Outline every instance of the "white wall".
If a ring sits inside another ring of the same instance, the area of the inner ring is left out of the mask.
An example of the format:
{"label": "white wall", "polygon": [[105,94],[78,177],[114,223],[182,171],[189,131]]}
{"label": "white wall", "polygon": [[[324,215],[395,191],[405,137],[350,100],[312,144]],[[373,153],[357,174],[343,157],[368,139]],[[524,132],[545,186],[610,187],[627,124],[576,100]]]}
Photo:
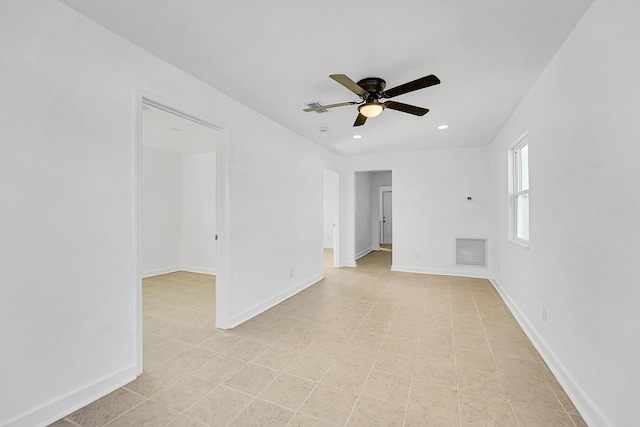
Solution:
{"label": "white wall", "polygon": [[216,264],[216,243],[215,239],[216,227],[216,153],[206,153],[181,156],[181,191],[182,197],[181,208],[181,270],[210,274],[215,274]]}
{"label": "white wall", "polygon": [[323,171],[323,248],[333,248],[335,243],[334,240],[334,228],[336,224],[336,211],[338,198],[337,189],[337,176],[335,173],[328,171]]}
{"label": "white wall", "polygon": [[181,243],[182,229],[182,198],[181,179],[182,171],[180,154],[167,152],[144,147],[142,151],[141,162],[141,213],[142,217],[141,224],[142,237],[141,264],[142,277],[147,277],[179,270],[182,263]]}
{"label": "white wall", "polygon": [[[235,261],[230,272],[233,279],[233,292],[230,303],[231,326],[241,323],[322,278],[323,274],[323,237],[322,233],[323,215],[323,167],[340,171],[340,158],[263,118],[254,118],[250,127],[243,123],[239,124],[233,146],[231,195],[232,212],[230,223],[232,236],[230,256]],[[266,144],[265,131],[273,135]]]}
{"label": "white wall", "polygon": [[[590,426],[628,426],[637,424],[638,382],[640,378],[640,342],[637,337],[640,326],[640,270],[636,267],[640,256],[640,199],[637,185],[640,180],[637,100],[640,96],[640,52],[638,48],[640,3],[630,0],[596,0],[492,144],[491,160],[492,216],[495,220],[491,251],[494,260],[492,272],[495,282]],[[531,199],[530,218],[531,248],[524,249],[508,241],[507,149],[525,130],[529,135]],[[548,321],[542,321],[542,305],[547,309]]]}
{"label": "white wall", "polygon": [[47,424],[132,380],[137,373],[136,340],[137,241],[135,183],[136,170],[135,101],[136,86],[165,99],[225,128],[225,193],[228,198],[225,238],[230,248],[228,285],[220,300],[227,310],[227,327],[253,315],[315,281],[322,273],[322,167],[341,170],[340,159],[236,102],[211,87],[156,58],[55,1],[9,0],[0,2],[0,37],[5,47],[0,58],[0,127],[3,133],[3,154],[0,158],[0,281],[4,295],[0,300],[0,399],[0,425],[29,426]]}
{"label": "white wall", "polygon": [[354,204],[355,214],[353,222],[355,229],[355,252],[354,259],[356,260],[370,252],[372,249],[371,209],[372,199],[371,195],[372,189],[371,183],[372,179],[370,172],[355,172],[354,199]]}
{"label": "white wall", "polygon": [[142,232],[141,264],[142,278],[182,270],[210,274],[215,274],[216,247],[215,236],[216,215],[215,211],[216,179],[216,153],[185,155],[143,147],[141,174],[142,188],[141,226]]}
{"label": "white wall", "polygon": [[[391,170],[393,178],[393,270],[438,274],[452,274],[487,277],[488,269],[455,266],[454,247],[454,237],[489,237],[488,198],[488,169],[489,149],[442,150],[423,152],[391,153],[350,158],[346,166],[343,190],[346,194],[347,212],[343,236],[345,243],[343,264],[349,265],[353,260],[348,259],[348,254],[357,253],[354,238],[355,225],[350,214],[354,210],[353,194],[355,171],[380,170]],[[474,203],[465,202],[466,195],[474,195]]]}

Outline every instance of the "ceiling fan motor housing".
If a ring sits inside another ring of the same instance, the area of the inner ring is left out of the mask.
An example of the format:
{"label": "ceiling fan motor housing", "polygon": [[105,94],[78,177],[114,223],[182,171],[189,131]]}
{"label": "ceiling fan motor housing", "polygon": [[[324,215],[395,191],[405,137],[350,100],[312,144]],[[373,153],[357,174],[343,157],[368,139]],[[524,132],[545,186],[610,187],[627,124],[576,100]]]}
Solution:
{"label": "ceiling fan motor housing", "polygon": [[357,82],[358,86],[364,89],[368,94],[363,97],[366,99],[380,99],[384,90],[386,86],[385,80],[375,77],[368,77]]}

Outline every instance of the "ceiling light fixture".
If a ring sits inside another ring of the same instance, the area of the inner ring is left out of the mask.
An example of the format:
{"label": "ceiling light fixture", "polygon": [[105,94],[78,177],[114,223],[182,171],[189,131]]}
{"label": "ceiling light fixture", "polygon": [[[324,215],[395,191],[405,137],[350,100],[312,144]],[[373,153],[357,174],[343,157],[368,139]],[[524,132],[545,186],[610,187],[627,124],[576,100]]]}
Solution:
{"label": "ceiling light fixture", "polygon": [[359,139],[363,137],[362,136],[357,134],[355,135],[353,135],[354,140],[355,139]]}
{"label": "ceiling light fixture", "polygon": [[437,128],[441,130],[449,128],[448,127],[448,125],[444,124],[443,125],[439,125]]}
{"label": "ceiling light fixture", "polygon": [[170,130],[175,132],[179,132],[181,129],[176,127],[172,127],[171,129],[170,127]]}
{"label": "ceiling light fixture", "polygon": [[358,107],[359,113],[366,117],[370,118],[378,116],[384,109],[384,105],[380,103],[375,100],[371,101]]}

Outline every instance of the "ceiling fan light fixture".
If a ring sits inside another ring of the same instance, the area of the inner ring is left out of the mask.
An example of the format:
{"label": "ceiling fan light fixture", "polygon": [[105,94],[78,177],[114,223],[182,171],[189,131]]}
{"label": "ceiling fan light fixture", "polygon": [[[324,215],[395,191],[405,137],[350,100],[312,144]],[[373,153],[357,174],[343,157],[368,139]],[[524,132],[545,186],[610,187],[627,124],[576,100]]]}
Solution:
{"label": "ceiling fan light fixture", "polygon": [[369,102],[359,106],[358,109],[361,114],[366,117],[370,118],[378,116],[384,109],[384,105],[378,102]]}

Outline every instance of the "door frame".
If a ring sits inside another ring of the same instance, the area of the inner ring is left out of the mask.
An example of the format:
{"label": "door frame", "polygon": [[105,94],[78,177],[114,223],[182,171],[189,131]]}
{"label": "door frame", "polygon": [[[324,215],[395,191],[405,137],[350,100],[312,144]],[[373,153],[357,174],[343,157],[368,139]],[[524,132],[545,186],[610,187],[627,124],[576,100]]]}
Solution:
{"label": "door frame", "polygon": [[[327,168],[323,168],[323,178],[325,172],[331,175],[335,178],[334,191],[335,196],[334,211],[334,216],[335,224],[333,228],[333,267],[337,268],[341,267],[340,263],[339,248],[339,234],[340,192],[340,175],[337,171]],[[323,180],[323,195],[324,193],[324,178]],[[324,232],[324,226],[323,228],[323,234]]]}
{"label": "door frame", "polygon": [[216,130],[216,237],[216,327],[224,329],[230,327],[229,256],[229,231],[230,227],[229,178],[228,168],[230,153],[230,132],[228,128],[219,124],[202,114],[162,96],[138,87],[134,87],[133,117],[135,118],[133,129],[133,213],[133,281],[135,285],[134,296],[134,348],[137,376],[143,374],[143,332],[141,250],[142,233],[141,228],[141,198],[142,110],[144,105],[148,105]]}
{"label": "door frame", "polygon": [[[383,239],[384,234],[383,211],[383,192],[392,192],[392,210],[393,208],[393,193],[392,186],[379,186],[379,225],[380,223],[379,232],[380,232],[379,239],[379,245],[384,244]],[[393,233],[392,231],[392,237]],[[393,236],[392,240],[393,241]]]}

